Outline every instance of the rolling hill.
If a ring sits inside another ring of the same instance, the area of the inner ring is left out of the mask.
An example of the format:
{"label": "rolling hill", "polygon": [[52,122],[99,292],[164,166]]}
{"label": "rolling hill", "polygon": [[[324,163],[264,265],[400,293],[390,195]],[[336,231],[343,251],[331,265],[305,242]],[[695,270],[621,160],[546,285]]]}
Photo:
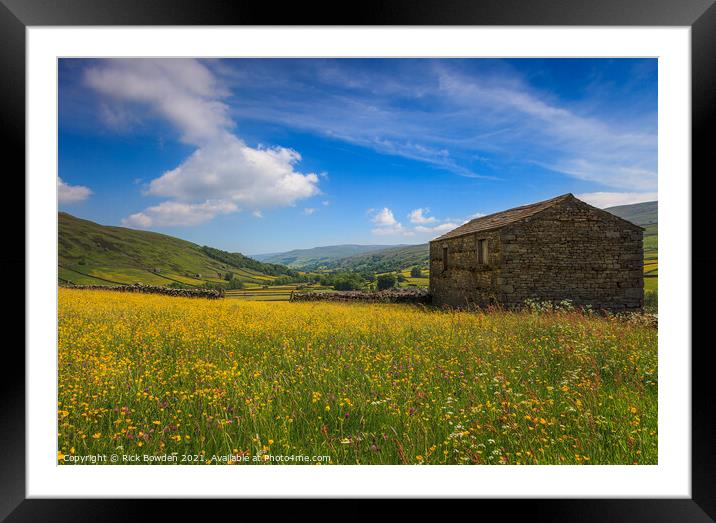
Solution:
{"label": "rolling hill", "polygon": [[339,259],[327,264],[328,269],[343,269],[365,272],[382,273],[403,270],[415,266],[427,269],[429,254],[428,244],[417,244],[419,245],[398,246],[359,254]]}
{"label": "rolling hill", "polygon": [[58,276],[60,281],[81,284],[122,284],[141,283],[157,285],[176,283],[194,286],[200,286],[209,283],[219,284],[224,282],[223,275],[230,271],[238,279],[246,283],[261,284],[281,275],[294,275],[293,271],[284,266],[259,262],[238,253],[230,253],[197,244],[159,233],[102,225],[61,212],[58,216]]}
{"label": "rolling hill", "polygon": [[376,252],[385,249],[399,247],[395,245],[368,245],[346,244],[344,245],[337,245],[317,247],[306,249],[298,249],[280,253],[262,254],[252,255],[254,259],[264,262],[280,264],[293,268],[300,269],[316,269],[344,258],[368,252]]}
{"label": "rolling hill", "polygon": [[643,227],[658,224],[658,202],[655,201],[641,203],[628,205],[617,206],[603,209],[613,214]]}

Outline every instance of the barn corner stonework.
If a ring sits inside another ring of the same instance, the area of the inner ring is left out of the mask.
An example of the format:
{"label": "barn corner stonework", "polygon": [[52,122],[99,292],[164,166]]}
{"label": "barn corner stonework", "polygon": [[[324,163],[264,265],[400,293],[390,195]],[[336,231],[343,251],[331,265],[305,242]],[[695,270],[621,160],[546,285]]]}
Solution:
{"label": "barn corner stonework", "polygon": [[[511,308],[523,306],[527,300],[557,302],[567,299],[577,306],[590,306],[596,309],[621,310],[635,310],[643,307],[643,228],[587,204],[568,194],[553,199],[475,219],[430,242],[430,291],[434,305],[457,307],[499,305]],[[488,247],[481,257],[479,246]]]}

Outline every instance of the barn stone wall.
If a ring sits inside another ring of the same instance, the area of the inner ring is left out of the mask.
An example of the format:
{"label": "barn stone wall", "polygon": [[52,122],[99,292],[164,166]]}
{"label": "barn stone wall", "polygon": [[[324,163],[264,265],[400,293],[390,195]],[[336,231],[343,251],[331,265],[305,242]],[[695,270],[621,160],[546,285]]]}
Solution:
{"label": "barn stone wall", "polygon": [[[570,300],[576,305],[613,310],[638,309],[643,306],[643,230],[605,212],[574,199],[556,205],[531,217],[489,233],[474,233],[459,237],[433,241],[430,245],[430,290],[435,304],[454,306],[500,304],[508,307],[521,306],[529,299],[548,301]],[[489,267],[477,267],[476,241],[484,236],[489,238]],[[448,271],[442,271],[442,249],[445,244],[448,248]]]}
{"label": "barn stone wall", "polygon": [[[501,249],[500,231],[493,231],[478,235],[472,234],[430,243],[430,292],[434,304],[458,307],[476,304],[482,306],[498,302],[499,296],[498,280],[500,271]],[[487,239],[488,253],[487,263],[480,266],[477,263],[477,239]],[[443,272],[443,246],[448,246],[448,270]]]}

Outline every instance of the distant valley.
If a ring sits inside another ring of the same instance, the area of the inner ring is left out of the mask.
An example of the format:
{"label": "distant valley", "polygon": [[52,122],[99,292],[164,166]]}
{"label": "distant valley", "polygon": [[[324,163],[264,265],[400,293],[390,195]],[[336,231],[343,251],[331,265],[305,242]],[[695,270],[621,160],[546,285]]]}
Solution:
{"label": "distant valley", "polygon": [[345,244],[310,248],[306,249],[297,249],[281,253],[261,254],[252,255],[252,258],[264,262],[280,264],[293,268],[302,269],[319,267],[323,264],[328,264],[340,259],[346,258],[370,252],[378,252],[382,250],[402,247],[402,245],[369,245]]}

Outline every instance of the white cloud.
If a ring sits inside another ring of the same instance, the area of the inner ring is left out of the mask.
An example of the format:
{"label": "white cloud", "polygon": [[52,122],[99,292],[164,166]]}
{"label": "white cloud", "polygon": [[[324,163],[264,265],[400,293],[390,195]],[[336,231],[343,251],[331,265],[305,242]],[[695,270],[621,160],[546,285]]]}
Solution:
{"label": "white cloud", "polygon": [[234,125],[228,115],[228,106],[219,100],[229,94],[217,84],[212,72],[198,61],[191,59],[132,59],[111,59],[103,61],[100,65],[87,69],[85,78],[88,85],[100,92],[120,102],[131,102],[150,107],[155,113],[172,123],[182,134],[183,141],[190,144],[202,143],[212,140]]}
{"label": "white cloud", "polygon": [[68,204],[75,203],[86,200],[92,193],[92,191],[88,187],[79,185],[73,186],[66,183],[60,178],[58,176],[58,200],[60,204]]}
{"label": "white cloud", "polygon": [[303,214],[311,216],[309,215],[311,215],[315,213],[317,209],[315,208],[306,208],[303,210]]}
{"label": "white cloud", "polygon": [[432,217],[424,216],[429,210],[425,208],[419,208],[414,210],[409,213],[409,218],[411,223],[418,224],[423,224],[437,222],[436,218]]}
{"label": "white cloud", "polygon": [[414,143],[408,140],[403,141],[399,141],[384,139],[373,138],[368,140],[355,140],[355,143],[373,148],[381,153],[394,155],[423,162],[453,172],[458,175],[470,178],[497,179],[495,177],[483,175],[474,172],[470,169],[460,165],[452,158],[448,150],[443,148],[437,149]]}
{"label": "white cloud", "polygon": [[417,232],[422,233],[428,233],[432,234],[437,235],[447,232],[459,226],[459,224],[450,222],[446,222],[432,227],[424,226],[417,226],[413,229]]}
{"label": "white cloud", "polygon": [[166,201],[154,206],[150,207],[141,212],[133,214],[121,221],[123,225],[131,227],[146,228],[168,226],[192,226],[207,222],[218,215],[231,213],[239,210],[235,203],[223,201],[208,201],[196,204],[170,201]]}
{"label": "white cloud", "polygon": [[421,208],[415,209],[408,215],[411,219],[412,224],[418,223],[412,227],[406,227],[396,219],[391,209],[385,207],[379,210],[371,209],[367,212],[372,215],[371,221],[376,225],[372,230],[373,234],[381,236],[403,236],[430,235],[431,238],[456,228],[459,224],[451,221],[445,221],[440,224],[437,218],[424,216],[427,209]]}
{"label": "white cloud", "polygon": [[401,223],[396,220],[392,210],[386,207],[377,211],[368,211],[375,213],[371,221],[376,225],[372,230],[373,234],[382,236],[399,235],[413,235],[412,231],[406,230]]}
{"label": "white cloud", "polygon": [[460,223],[461,225],[466,223],[474,219],[486,216],[486,214],[478,212],[475,212],[467,217],[467,218],[462,219],[462,218],[455,219],[451,218],[445,219],[448,221],[456,221]]}
{"label": "white cloud", "polygon": [[654,201],[658,200],[658,196],[657,192],[595,192],[589,193],[576,194],[576,197],[598,208],[604,208],[621,205],[625,205],[650,201]]}
{"label": "white cloud", "polygon": [[120,106],[111,106],[103,103],[100,107],[99,114],[105,124],[110,128],[117,132],[126,132],[134,126],[140,123],[140,119],[135,113]]}
{"label": "white cloud", "polygon": [[375,223],[379,226],[393,226],[399,224],[395,218],[393,212],[388,208],[383,208],[375,214],[372,220]]}
{"label": "white cloud", "polygon": [[[146,193],[171,199],[126,218],[125,223],[145,227],[164,225],[193,225],[207,221],[217,215],[245,209],[260,213],[261,209],[293,205],[299,200],[319,194],[317,173],[298,173],[294,167],[301,159],[299,152],[283,147],[251,147],[230,131],[235,126],[229,115],[229,107],[221,100],[229,94],[219,85],[211,71],[196,59],[110,59],[86,71],[86,83],[99,92],[119,102],[141,105],[169,122],[177,129],[183,142],[197,147],[195,151],[177,167],[164,173],[150,182]],[[124,109],[116,109],[108,114],[125,114]]]}
{"label": "white cloud", "polygon": [[[543,166],[552,170],[564,173],[581,180],[599,183],[611,187],[640,191],[649,191],[657,186],[657,171],[636,167],[627,167],[611,163],[607,160],[601,160],[597,161],[585,159],[579,159]],[[628,193],[612,193],[616,194],[630,194]]]}
{"label": "white cloud", "polygon": [[198,149],[178,167],[153,180],[149,185],[148,194],[172,198],[181,201],[220,199],[236,202],[243,207],[258,209],[292,205],[298,200],[318,194],[318,177],[315,173],[303,174],[295,171],[294,166],[301,158],[299,153],[290,149],[280,147],[270,148],[251,148],[235,136],[227,134]]}

